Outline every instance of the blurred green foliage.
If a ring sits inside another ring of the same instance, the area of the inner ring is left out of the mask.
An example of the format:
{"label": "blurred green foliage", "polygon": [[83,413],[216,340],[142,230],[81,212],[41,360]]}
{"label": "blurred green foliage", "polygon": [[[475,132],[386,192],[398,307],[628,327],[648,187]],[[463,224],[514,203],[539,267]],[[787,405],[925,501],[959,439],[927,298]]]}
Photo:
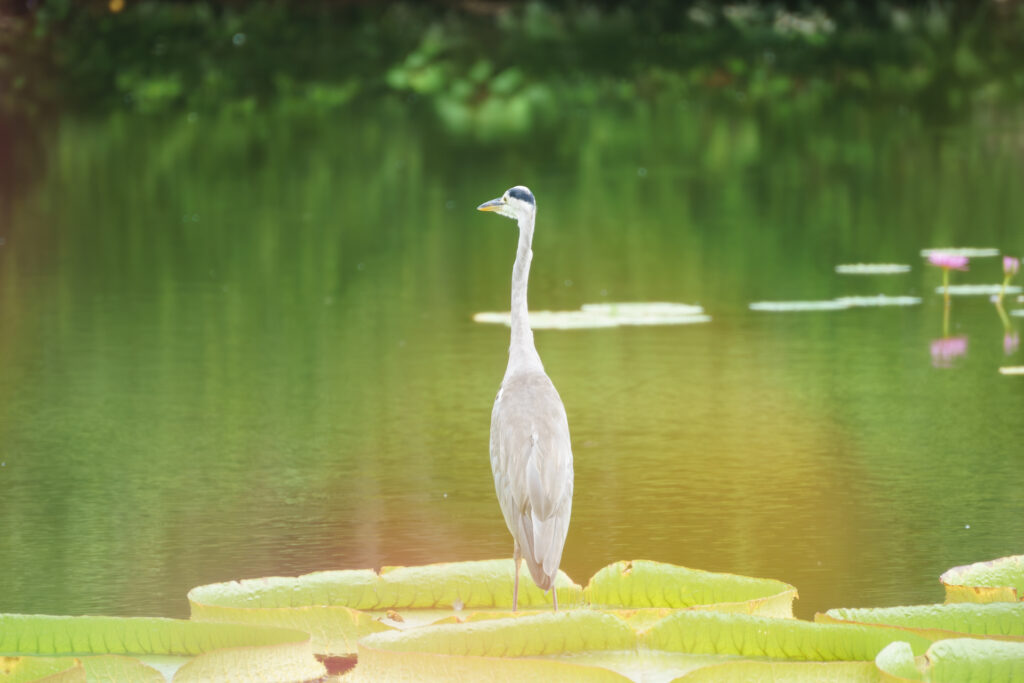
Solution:
{"label": "blurred green foliage", "polygon": [[1018,99],[1024,92],[1024,6],[1014,1],[891,3],[822,2],[814,4],[763,2],[657,2],[641,6],[613,3],[474,2],[440,4],[317,2],[172,2],[116,0],[73,3],[68,0],[19,1],[3,8],[0,108],[6,114],[127,109],[151,114],[174,110],[251,110],[269,106],[317,115],[387,97],[434,114],[450,131],[486,140],[509,137],[552,126],[592,106],[628,107],[639,99],[710,97],[746,108],[768,105],[784,114],[803,110],[818,111],[838,96],[897,102],[942,117],[980,104]]}

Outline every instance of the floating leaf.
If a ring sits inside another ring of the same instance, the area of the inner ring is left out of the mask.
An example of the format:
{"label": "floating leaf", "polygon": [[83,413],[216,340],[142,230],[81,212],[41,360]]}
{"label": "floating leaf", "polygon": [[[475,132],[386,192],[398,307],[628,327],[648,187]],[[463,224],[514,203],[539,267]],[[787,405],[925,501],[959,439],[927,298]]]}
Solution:
{"label": "floating leaf", "polygon": [[604,669],[563,661],[521,658],[599,650],[635,650],[637,635],[623,620],[611,615],[581,610],[454,625],[436,625],[408,631],[375,634],[359,641],[358,664],[352,673],[353,681],[380,681],[397,680],[442,681],[483,679],[492,680],[594,680],[623,681],[628,679]]}
{"label": "floating leaf", "polygon": [[1016,602],[1024,598],[1024,555],[1017,555],[952,568],[943,573],[940,579],[946,590],[946,603],[969,602],[987,603],[1000,601]]}
{"label": "floating leaf", "polygon": [[793,312],[816,311],[844,310],[849,308],[849,304],[838,300],[819,300],[815,301],[772,301],[756,302],[749,304],[750,310],[774,312]]}
{"label": "floating leaf", "polygon": [[[368,569],[324,572],[289,578],[279,577],[239,581],[198,587],[188,593],[194,620],[284,625],[311,633],[315,652],[330,655],[354,653],[357,639],[376,632],[407,629],[454,619],[466,621],[495,615],[510,616],[513,578],[511,560],[494,560],[384,569],[378,574]],[[650,621],[678,608],[713,609],[791,618],[796,589],[784,582],[693,570],[666,564],[640,560],[613,564],[594,575],[585,591],[561,572],[557,581],[560,607],[580,606],[586,601],[614,609],[652,608],[654,613],[637,617]],[[535,586],[521,567],[519,607],[550,610],[551,600]]]}
{"label": "floating leaf", "polygon": [[725,612],[738,612],[778,617],[792,617],[792,603],[798,594],[794,587],[781,581],[691,569],[663,563],[641,560],[627,562],[618,562],[601,569],[592,577],[584,591],[587,603],[593,606],[636,608],[655,607],[712,609]]}
{"label": "floating leaf", "polygon": [[[532,329],[580,329],[624,326],[671,325],[691,324],[709,322],[712,318],[705,314],[703,308],[696,305],[662,302],[627,302],[623,303],[607,303],[585,304],[577,311],[531,311],[528,316]],[[510,325],[510,312],[481,312],[472,316],[475,322]]]}
{"label": "floating leaf", "polygon": [[[416,567],[384,567],[379,574],[371,570],[346,570],[319,572],[297,577],[274,577],[207,585],[192,589],[188,595],[194,620],[283,625],[311,633],[315,653],[329,655],[352,654],[358,639],[371,633],[418,626],[472,611],[511,609],[513,582],[513,563],[510,559],[428,565]],[[521,566],[519,607],[551,609],[551,599],[536,586]],[[560,606],[572,606],[582,603],[583,589],[560,572],[556,581]]]}
{"label": "floating leaf", "polygon": [[704,313],[703,307],[698,305],[666,302],[615,302],[611,303],[597,303],[585,304],[580,308],[585,312],[607,315],[640,316],[648,315],[655,316],[671,315],[675,316],[700,315]]}
{"label": "floating leaf", "polygon": [[665,617],[643,635],[643,645],[650,648],[670,651],[709,654],[728,654],[800,661],[872,661],[880,650],[894,640],[907,640],[920,652],[929,645],[927,639],[893,629],[883,629],[860,625],[814,623],[791,619],[776,619],[745,615],[708,612],[681,611]]}
{"label": "floating leaf", "polygon": [[[998,295],[1003,289],[1003,284],[961,284],[959,285],[950,285],[948,288],[950,295],[959,296],[983,296]],[[1022,291],[1021,287],[1013,285],[1005,287],[1005,294],[1016,294]],[[942,286],[938,286],[934,291],[938,294],[944,294],[946,289]]]}
{"label": "floating leaf", "polygon": [[86,683],[87,679],[86,671],[80,660],[76,658],[66,657],[0,656],[0,680],[4,683],[26,683],[30,681],[44,680],[48,683]]}
{"label": "floating leaf", "polygon": [[991,248],[957,247],[959,248],[936,248],[922,249],[920,253],[922,257],[926,258],[933,254],[944,254],[960,256],[965,256],[970,258],[991,257],[999,256],[999,249]]}
{"label": "floating leaf", "polygon": [[921,301],[920,297],[903,296],[873,295],[875,296],[850,296],[827,300],[803,301],[756,302],[748,305],[751,310],[774,312],[794,312],[844,310],[852,308],[865,307],[905,306],[919,305]]}
{"label": "floating leaf", "polygon": [[53,657],[74,655],[80,660],[90,680],[165,680],[158,671],[130,657],[87,656],[92,655],[175,655],[191,657],[174,675],[174,681],[192,681],[238,679],[274,682],[314,680],[325,675],[324,667],[313,656],[308,635],[294,630],[233,624],[214,624],[157,618],[80,617],[0,614],[0,651],[9,655]]}
{"label": "floating leaf", "polygon": [[919,305],[922,301],[920,297],[906,296],[898,296],[876,295],[874,296],[858,296],[838,297],[837,301],[845,303],[851,308],[862,307],[907,306]]}
{"label": "floating leaf", "polygon": [[[610,327],[617,327],[618,323],[605,316],[578,311],[548,311],[534,311],[529,313],[530,326],[534,329],[584,329]],[[500,324],[510,326],[511,315],[507,312],[482,312],[474,314],[473,318],[474,322]]]}
{"label": "floating leaf", "polygon": [[728,681],[784,681],[788,683],[878,683],[878,673],[875,664],[868,662],[782,662],[736,661],[702,668],[674,680],[673,683],[720,683]]}
{"label": "floating leaf", "polygon": [[[158,670],[137,659],[128,656],[116,655],[97,655],[99,656],[82,657],[81,661],[89,681],[130,681],[134,683],[166,683],[167,678]],[[178,676],[174,673],[191,660],[182,657],[173,668],[171,672],[177,681],[188,680],[200,680],[184,675]],[[220,669],[221,676],[232,676],[236,674],[236,669]],[[237,669],[239,673],[246,669]]]}
{"label": "floating leaf", "polygon": [[882,651],[876,659],[876,666],[885,676],[886,681],[929,681],[936,682],[985,681],[990,683],[1019,681],[1024,677],[1024,644],[964,638],[940,640],[931,646],[924,657],[915,658],[908,644],[899,642],[893,643]]}
{"label": "floating leaf", "polygon": [[[860,680],[871,672],[868,666],[849,667],[849,659],[870,663],[885,646],[897,639],[910,639],[920,653],[929,645],[928,640],[898,631],[857,626],[824,625],[792,620],[698,611],[676,611],[645,630],[637,622],[610,614],[585,609],[556,614],[545,614],[467,624],[430,626],[410,631],[375,634],[360,640],[358,663],[352,674],[354,681],[403,680],[473,680],[477,679],[596,680],[622,681],[624,675],[637,680],[649,678],[653,670],[660,680],[668,675],[694,675],[701,667],[723,667],[727,677],[702,680],[737,680],[728,674],[738,657],[766,657],[783,661],[754,662],[738,671],[753,671],[760,679],[774,672],[788,680],[787,673],[801,672],[805,680],[825,680],[840,673],[850,673]],[[806,668],[773,667],[795,661],[816,663]],[[835,669],[820,662],[839,662]]]}
{"label": "floating leaf", "polygon": [[855,264],[844,264],[835,266],[835,271],[840,274],[867,275],[874,275],[897,274],[909,272],[911,269],[911,265],[886,263],[869,264],[865,263],[859,263]]}
{"label": "floating leaf", "polygon": [[842,608],[829,610],[823,614],[817,614],[815,620],[822,623],[862,624],[895,627],[913,632],[934,640],[960,635],[1009,640],[1024,640],[1024,603],[995,603],[987,604],[963,603],[953,604],[908,606],[880,608]]}

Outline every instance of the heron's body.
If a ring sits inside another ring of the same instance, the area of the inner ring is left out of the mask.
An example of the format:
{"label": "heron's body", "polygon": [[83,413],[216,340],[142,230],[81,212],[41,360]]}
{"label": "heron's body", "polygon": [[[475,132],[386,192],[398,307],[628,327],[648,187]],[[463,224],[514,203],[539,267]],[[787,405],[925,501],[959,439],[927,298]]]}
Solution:
{"label": "heron's body", "polygon": [[[568,422],[564,407],[556,389],[545,372],[535,346],[529,324],[526,293],[532,253],[531,248],[536,207],[532,193],[524,186],[509,189],[503,197],[481,205],[480,209],[495,211],[518,221],[520,234],[517,254],[513,269],[511,301],[511,336],[508,365],[492,411],[490,439],[490,457],[497,495],[506,524],[514,539],[515,581],[513,595],[513,609],[517,608],[519,561],[525,559],[533,580],[543,590],[553,589],[570,521],[574,473]],[[557,610],[557,597],[552,590],[554,606]]]}

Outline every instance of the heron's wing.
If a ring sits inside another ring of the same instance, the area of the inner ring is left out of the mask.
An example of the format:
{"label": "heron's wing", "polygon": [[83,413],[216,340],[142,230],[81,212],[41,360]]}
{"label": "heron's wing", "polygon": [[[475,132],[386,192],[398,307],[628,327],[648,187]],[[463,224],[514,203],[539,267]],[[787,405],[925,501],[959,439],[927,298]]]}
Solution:
{"label": "heron's wing", "polygon": [[542,372],[507,377],[496,400],[491,424],[491,459],[497,493],[507,525],[522,550],[537,584],[547,588],[557,571],[569,523],[574,476],[569,432],[564,407],[552,383]]}

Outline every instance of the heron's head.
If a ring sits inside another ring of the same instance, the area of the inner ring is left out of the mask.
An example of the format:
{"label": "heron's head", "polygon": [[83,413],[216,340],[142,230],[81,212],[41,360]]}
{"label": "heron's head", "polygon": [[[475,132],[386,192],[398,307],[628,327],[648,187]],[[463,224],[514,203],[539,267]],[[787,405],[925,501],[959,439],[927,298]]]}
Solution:
{"label": "heron's head", "polygon": [[515,186],[506,191],[502,196],[479,205],[477,210],[495,212],[503,216],[517,220],[533,215],[536,209],[535,199],[531,191],[526,186]]}

